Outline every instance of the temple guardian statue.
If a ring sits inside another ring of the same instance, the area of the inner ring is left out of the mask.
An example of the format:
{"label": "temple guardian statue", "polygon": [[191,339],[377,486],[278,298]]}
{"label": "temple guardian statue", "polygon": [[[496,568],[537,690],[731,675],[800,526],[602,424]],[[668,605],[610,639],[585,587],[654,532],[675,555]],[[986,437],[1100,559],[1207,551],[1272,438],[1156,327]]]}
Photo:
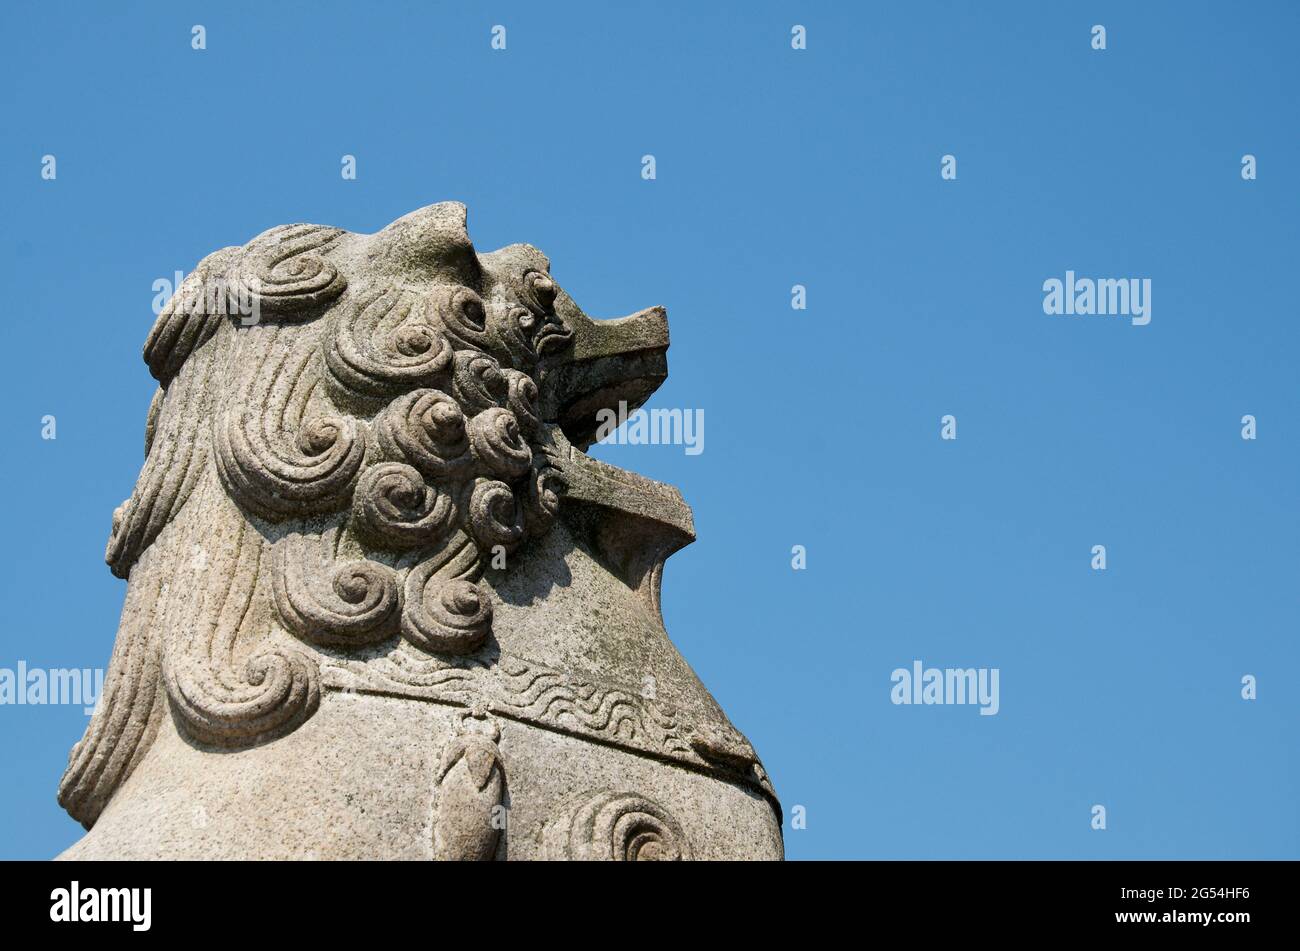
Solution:
{"label": "temple guardian statue", "polygon": [[145,426],[145,462],[132,495],[115,512],[105,560],[128,587],[102,699],[59,784],[59,802],[89,830],[62,858],[445,859],[774,859],[782,856],[780,807],[763,765],[668,639],[659,609],[664,559],[694,539],[691,511],[677,490],[588,457],[601,412],[642,405],[666,377],[667,320],[658,306],[613,321],[590,319],[550,276],[548,258],[526,243],[479,255],[468,239],[464,206],[445,202],[411,213],[371,236],[306,223],[282,226],[204,258],[163,309],[145,344],[144,359],[159,384]]}

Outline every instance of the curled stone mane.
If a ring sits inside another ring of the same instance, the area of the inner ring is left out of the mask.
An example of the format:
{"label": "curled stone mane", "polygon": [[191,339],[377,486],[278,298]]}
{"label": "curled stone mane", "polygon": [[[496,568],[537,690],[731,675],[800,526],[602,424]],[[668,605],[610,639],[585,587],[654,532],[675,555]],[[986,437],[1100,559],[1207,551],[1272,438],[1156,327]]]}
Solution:
{"label": "curled stone mane", "polygon": [[[340,263],[347,232],[303,223],[270,229],[243,248],[224,249],[201,262],[161,312],[145,346],[145,360],[161,386],[148,415],[146,464],[134,493],[115,513],[105,560],[119,578],[133,577],[186,505],[237,506],[236,537],[238,595],[248,599],[264,573],[278,627],[302,644],[346,652],[399,637],[429,654],[463,655],[482,648],[491,635],[492,601],[480,580],[486,566],[550,529],[564,484],[546,455],[551,444],[539,419],[539,366],[572,345],[573,332],[555,312],[557,293],[545,256],[523,244],[496,253],[497,273],[480,265],[464,228],[464,207],[449,203],[400,220],[373,243],[406,267],[349,279]],[[310,717],[319,699],[318,668],[311,655],[274,636],[237,666],[221,667],[219,657],[233,661],[241,632],[232,617],[206,625],[197,603],[219,595],[199,585],[191,613],[178,609],[161,644],[118,644],[130,665],[159,665],[172,711],[195,740],[223,746],[251,743]],[[59,801],[87,825],[146,744],[162,697],[144,714],[137,698],[122,695],[148,679],[118,663],[102,710],[72,754]],[[203,568],[193,565],[172,574],[174,583],[197,584]],[[116,750],[106,765],[101,749],[111,737]],[[201,541],[191,561],[212,557]],[[138,619],[129,602],[123,626]]]}
{"label": "curled stone mane", "polygon": [[[516,743],[510,797],[521,809],[555,806],[509,848],[570,857],[682,857],[729,854],[721,839],[710,846],[643,789],[547,790],[549,736],[606,749],[621,771],[655,786],[647,762],[722,784],[710,809],[733,811],[759,801],[760,851],[779,851],[779,804],[757,758],[667,640],[657,599],[663,559],[694,538],[692,515],[676,490],[588,457],[599,414],[610,406],[640,406],[666,376],[667,322],[662,307],[603,322],[587,317],[551,277],[548,258],[526,243],[479,255],[468,238],[464,206],[450,202],[419,209],[371,235],[305,223],[277,227],[201,260],[161,311],[144,345],[144,360],[159,385],[146,416],[144,464],[131,496],[114,511],[105,558],[128,590],[101,700],[60,781],[59,802],[92,832],[71,853],[114,856],[150,840],[149,855],[209,855],[213,848],[167,825],[165,788],[216,789],[222,769],[234,770],[226,796],[239,796],[253,773],[271,773],[289,789],[310,782],[294,755],[319,764],[333,731],[382,723],[382,736],[338,741],[368,754],[414,729],[443,754],[425,773],[436,786],[431,857],[491,857],[508,847],[486,817],[506,801],[506,742]],[[341,726],[330,692],[405,702]],[[272,854],[266,842],[239,845],[251,823],[235,819],[222,832],[225,854]],[[281,801],[265,805],[279,821],[323,822]],[[361,854],[409,854],[371,843]]]}
{"label": "curled stone mane", "polygon": [[[343,648],[369,645],[397,634],[427,652],[463,654],[481,647],[490,632],[491,600],[477,580],[494,554],[504,559],[524,541],[548,531],[563,485],[547,459],[539,425],[536,330],[550,321],[556,328],[541,342],[559,348],[573,335],[547,308],[554,300],[553,285],[543,275],[535,283],[553,290],[508,319],[492,320],[476,289],[442,283],[423,293],[390,282],[360,290],[355,303],[341,306],[327,319],[316,348],[295,371],[291,390],[278,371],[250,390],[247,401],[227,407],[215,423],[216,464],[223,488],[248,517],[295,527],[271,548],[274,607],[287,630],[308,643]],[[284,387],[283,403],[298,425],[269,435],[256,407],[281,405],[275,390]],[[315,516],[325,524],[306,525]]]}

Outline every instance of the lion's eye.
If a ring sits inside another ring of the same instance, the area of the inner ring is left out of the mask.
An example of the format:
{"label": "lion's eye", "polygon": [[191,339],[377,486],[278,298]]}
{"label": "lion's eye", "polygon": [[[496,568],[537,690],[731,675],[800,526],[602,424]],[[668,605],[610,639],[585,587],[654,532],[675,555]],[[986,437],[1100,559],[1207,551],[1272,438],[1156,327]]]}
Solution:
{"label": "lion's eye", "polygon": [[536,322],[532,314],[523,311],[518,317],[519,326],[526,331],[532,329]]}
{"label": "lion's eye", "polygon": [[467,322],[476,329],[481,329],[485,326],[486,316],[482,302],[476,298],[466,298],[461,305],[462,313]]}

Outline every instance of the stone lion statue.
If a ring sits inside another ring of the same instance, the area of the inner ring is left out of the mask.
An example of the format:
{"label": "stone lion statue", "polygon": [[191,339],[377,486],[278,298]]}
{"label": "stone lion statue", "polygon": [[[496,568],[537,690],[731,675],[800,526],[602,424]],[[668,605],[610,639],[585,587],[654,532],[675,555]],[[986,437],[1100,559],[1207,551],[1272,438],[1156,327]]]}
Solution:
{"label": "stone lion statue", "polygon": [[131,497],[116,510],[105,560],[128,587],[102,699],[62,778],[58,801],[89,830],[65,858],[717,859],[782,857],[780,806],[761,764],[666,636],[658,604],[663,560],[694,538],[691,513],[676,490],[587,457],[601,411],[643,403],[666,376],[667,320],[662,307],[607,321],[589,319],[550,276],[548,258],[526,243],[479,255],[468,238],[464,206],[445,202],[421,209],[368,236],[305,223],[278,227],[202,260],[164,307],[145,344],[144,359],[160,385],[147,414],[144,465]]}

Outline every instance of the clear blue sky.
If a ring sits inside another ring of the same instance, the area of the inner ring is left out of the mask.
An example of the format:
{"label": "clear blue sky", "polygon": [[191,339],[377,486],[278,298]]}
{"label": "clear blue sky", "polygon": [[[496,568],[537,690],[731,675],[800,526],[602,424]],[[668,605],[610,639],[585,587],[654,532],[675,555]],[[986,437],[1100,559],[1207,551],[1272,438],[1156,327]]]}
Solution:
{"label": "clear blue sky", "polygon": [[[688,456],[680,446],[601,446],[603,458],[683,488],[701,537],[666,567],[664,609],[671,637],[762,755],[785,805],[806,807],[807,829],[785,831],[791,858],[1300,858],[1300,781],[1296,748],[1300,544],[1300,336],[1297,331],[1299,7],[1290,3],[567,4],[411,3],[6,4],[0,16],[0,271],[10,302],[3,333],[3,668],[105,665],[125,588],[101,562],[112,510],[135,483],[152,383],[139,352],[152,320],[153,281],[276,224],[306,220],[366,232],[438,199],[464,200],[479,250],[527,240],[550,254],[556,279],[595,317],[665,304],[672,324],[671,376],[651,405],[705,410],[705,452]],[[79,835],[54,800],[58,777],[87,720],[79,707],[0,707],[0,857],[49,857]],[[1152,323],[1044,315],[1042,283],[1070,269],[1082,276],[1152,279]],[[928,665],[999,668],[1001,710],[890,704],[890,672],[919,658]],[[940,180],[941,155],[957,156],[958,180]],[[958,440],[940,441],[942,415],[958,418]],[[791,310],[792,284],[807,285],[808,310]],[[207,27],[207,51],[190,50],[191,25]],[[1089,569],[1093,545],[1108,547],[1108,570]],[[1091,25],[1107,26],[1107,50],[1090,49]],[[507,51],[491,51],[489,30],[507,26]],[[1258,181],[1240,177],[1244,153],[1258,157]],[[794,23],[807,26],[808,50],[790,49]],[[341,155],[357,156],[357,180],[340,178]],[[42,155],[57,156],[57,180],[40,179]],[[1240,439],[1242,415],[1258,418],[1258,439]],[[57,441],[40,439],[43,415],[57,416]],[[1092,805],[1107,807],[1108,829],[1090,829]],[[1258,677],[1258,700],[1240,698],[1245,674]],[[791,570],[794,544],[807,546],[807,570]],[[640,178],[645,153],[657,156],[657,180]]]}

